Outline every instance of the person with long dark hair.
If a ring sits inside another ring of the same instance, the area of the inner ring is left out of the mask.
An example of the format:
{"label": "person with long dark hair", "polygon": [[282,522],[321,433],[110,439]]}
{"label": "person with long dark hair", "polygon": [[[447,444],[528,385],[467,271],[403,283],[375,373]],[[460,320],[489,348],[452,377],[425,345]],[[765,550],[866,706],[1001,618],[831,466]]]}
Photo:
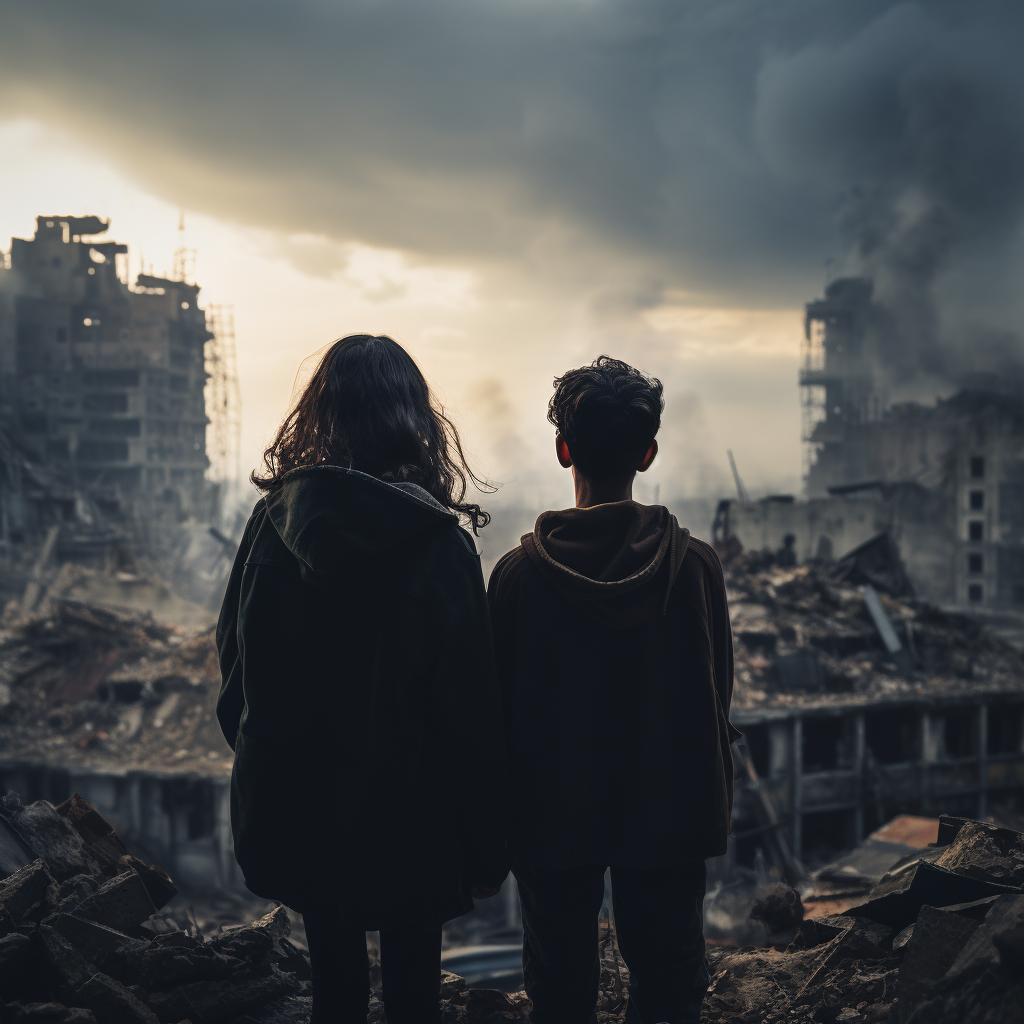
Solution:
{"label": "person with long dark hair", "polygon": [[425,379],[408,353],[390,338],[355,334],[332,344],[264,455],[265,471],[251,480],[264,493],[246,526],[216,629],[223,683],[216,713],[235,754],[231,785],[231,817],[236,857],[251,891],[302,913],[313,967],[313,1024],[364,1024],[369,996],[366,931],[379,930],[384,1005],[390,1024],[439,1023],[440,925],[472,908],[472,895],[493,895],[507,874],[506,850],[493,798],[506,786],[500,702],[484,584],[477,552],[459,517],[478,531],[489,515],[465,497],[469,482],[480,483],[468,466],[455,428],[433,401]]}

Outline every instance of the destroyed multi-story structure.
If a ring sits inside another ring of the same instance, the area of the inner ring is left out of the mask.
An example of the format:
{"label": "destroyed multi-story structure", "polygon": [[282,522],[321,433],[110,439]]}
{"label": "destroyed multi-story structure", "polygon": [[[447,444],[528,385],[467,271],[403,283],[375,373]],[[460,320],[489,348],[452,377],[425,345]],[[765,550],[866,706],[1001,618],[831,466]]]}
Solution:
{"label": "destroyed multi-story structure", "polygon": [[888,532],[897,539],[918,595],[934,602],[994,608],[1024,608],[1024,390],[1014,377],[960,376],[955,392],[928,405],[912,402],[892,403],[885,371],[884,348],[899,344],[899,336],[886,309],[873,300],[870,280],[844,277],[829,284],[823,298],[807,304],[800,376],[806,501],[778,495],[759,502],[733,502],[719,511],[718,534],[732,534],[747,548],[779,550],[787,534],[793,534],[799,558],[831,560],[880,532]]}
{"label": "destroyed multi-story structure", "polygon": [[95,217],[39,216],[33,239],[14,238],[0,274],[0,425],[4,440],[0,478],[0,540],[6,545],[39,535],[55,524],[92,521],[97,508],[115,521],[149,524],[167,515],[176,520],[208,511],[211,495],[205,475],[209,463],[206,448],[206,344],[213,337],[198,303],[199,285],[141,273],[128,285],[127,246],[103,239],[110,223]]}

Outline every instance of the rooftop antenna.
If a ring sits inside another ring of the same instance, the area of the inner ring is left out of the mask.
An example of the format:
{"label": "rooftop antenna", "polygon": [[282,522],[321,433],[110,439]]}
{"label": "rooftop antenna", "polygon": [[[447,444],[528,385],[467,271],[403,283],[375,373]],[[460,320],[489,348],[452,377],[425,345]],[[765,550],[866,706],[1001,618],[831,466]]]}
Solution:
{"label": "rooftop antenna", "polygon": [[738,498],[741,503],[747,503],[749,500],[748,496],[738,471],[732,450],[727,451],[728,458],[734,479]]}
{"label": "rooftop antenna", "polygon": [[832,272],[832,268],[834,261],[832,257],[828,255],[823,262],[825,270],[825,286],[826,288],[831,284],[833,279]]}
{"label": "rooftop antenna", "polygon": [[179,246],[174,254],[174,261],[172,275],[173,280],[187,282],[194,272],[196,257],[196,250],[188,248],[184,245],[185,219],[184,210],[180,210],[178,227],[179,237]]}

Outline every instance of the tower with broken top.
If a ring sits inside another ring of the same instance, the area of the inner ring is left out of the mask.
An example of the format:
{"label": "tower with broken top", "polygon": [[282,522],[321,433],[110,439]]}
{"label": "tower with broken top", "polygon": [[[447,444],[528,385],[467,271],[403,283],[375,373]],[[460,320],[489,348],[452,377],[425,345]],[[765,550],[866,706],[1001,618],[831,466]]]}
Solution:
{"label": "tower with broken top", "polygon": [[51,523],[104,519],[142,522],[165,516],[175,520],[204,514],[211,499],[206,439],[208,423],[205,404],[207,346],[213,337],[199,303],[200,286],[188,281],[141,274],[129,285],[126,245],[105,239],[110,223],[96,217],[40,216],[32,239],[14,238],[0,278],[0,423],[3,427],[5,472],[0,492],[0,539],[9,544],[27,538]]}

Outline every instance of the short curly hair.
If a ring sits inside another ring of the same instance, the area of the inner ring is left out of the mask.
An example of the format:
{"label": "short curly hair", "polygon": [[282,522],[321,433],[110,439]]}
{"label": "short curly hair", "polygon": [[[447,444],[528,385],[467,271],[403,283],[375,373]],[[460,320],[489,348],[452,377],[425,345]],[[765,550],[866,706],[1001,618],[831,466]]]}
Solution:
{"label": "short curly hair", "polygon": [[602,354],[589,366],[571,370],[554,380],[555,391],[549,402],[548,419],[557,429],[566,443],[576,468],[586,476],[594,478],[613,478],[626,476],[633,472],[659,430],[664,403],[662,383],[620,360]]}

